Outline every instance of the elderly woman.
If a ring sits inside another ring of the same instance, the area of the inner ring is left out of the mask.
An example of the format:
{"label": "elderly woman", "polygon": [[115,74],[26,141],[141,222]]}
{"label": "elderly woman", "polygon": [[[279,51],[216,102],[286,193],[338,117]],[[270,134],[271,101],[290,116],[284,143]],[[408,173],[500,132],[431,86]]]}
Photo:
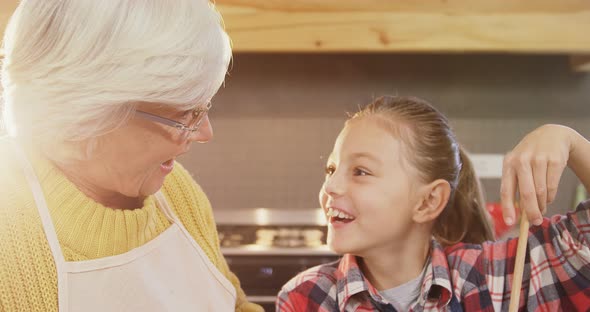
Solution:
{"label": "elderly woman", "polygon": [[231,55],[230,42],[221,25],[221,18],[207,0],[143,1],[118,0],[96,1],[22,0],[12,18],[5,34],[2,73],[4,123],[10,137],[0,139],[0,311],[205,311],[262,310],[259,306],[247,302],[237,279],[229,270],[220,250],[210,204],[200,188],[175,159],[188,151],[193,142],[205,143],[212,138],[212,128],[208,115],[211,99],[223,82]]}

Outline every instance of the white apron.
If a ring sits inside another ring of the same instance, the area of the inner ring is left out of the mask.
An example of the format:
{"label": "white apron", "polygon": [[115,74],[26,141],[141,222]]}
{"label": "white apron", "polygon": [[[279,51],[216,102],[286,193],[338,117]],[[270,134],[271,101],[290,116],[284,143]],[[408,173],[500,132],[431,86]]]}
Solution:
{"label": "white apron", "polygon": [[158,236],[144,245],[122,254],[93,260],[74,262],[67,262],[63,256],[40,184],[31,165],[22,149],[17,147],[22,165],[34,196],[44,229],[56,266],[58,282],[58,300],[60,312],[81,311],[235,311],[236,290],[229,280],[219,271],[191,236],[169,207],[164,197],[160,192],[156,193],[156,199],[163,212],[171,222],[171,226]]}

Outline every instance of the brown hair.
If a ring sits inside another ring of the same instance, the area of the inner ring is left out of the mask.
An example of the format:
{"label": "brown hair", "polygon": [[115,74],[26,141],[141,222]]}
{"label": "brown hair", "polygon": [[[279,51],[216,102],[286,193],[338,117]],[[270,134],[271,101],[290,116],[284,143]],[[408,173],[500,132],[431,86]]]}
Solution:
{"label": "brown hair", "polygon": [[402,147],[406,149],[404,158],[410,162],[416,170],[420,178],[427,183],[440,179],[448,181],[451,187],[451,195],[445,208],[434,223],[433,230],[434,237],[443,245],[448,246],[459,242],[472,243],[481,243],[485,241],[494,239],[490,217],[485,208],[481,187],[470,160],[464,151],[459,145],[446,117],[426,101],[415,97],[385,96],[379,98],[352,116],[350,120],[371,116],[376,117],[379,123],[386,126],[397,137],[403,142]]}

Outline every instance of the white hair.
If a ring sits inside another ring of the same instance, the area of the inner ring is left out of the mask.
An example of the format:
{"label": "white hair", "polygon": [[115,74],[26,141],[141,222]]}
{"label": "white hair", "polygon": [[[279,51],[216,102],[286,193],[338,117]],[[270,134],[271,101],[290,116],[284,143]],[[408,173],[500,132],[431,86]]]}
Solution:
{"label": "white hair", "polygon": [[223,82],[231,57],[230,41],[223,28],[221,17],[208,0],[144,0],[140,1],[122,0],[22,0],[8,24],[4,39],[5,56],[1,73],[4,103],[3,114],[5,125],[10,135],[54,148],[55,144],[78,142],[89,142],[115,129],[128,120],[136,107],[132,104],[140,101],[174,105],[180,109],[189,109],[211,100]]}

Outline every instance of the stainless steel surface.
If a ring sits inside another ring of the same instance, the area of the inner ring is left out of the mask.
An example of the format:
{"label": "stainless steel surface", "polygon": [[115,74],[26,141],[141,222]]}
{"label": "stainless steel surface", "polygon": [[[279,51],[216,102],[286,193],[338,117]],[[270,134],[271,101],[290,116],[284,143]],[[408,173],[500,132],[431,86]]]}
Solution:
{"label": "stainless steel surface", "polygon": [[258,254],[278,254],[282,253],[287,254],[303,254],[307,253],[316,254],[329,251],[326,245],[327,227],[322,225],[234,225],[218,224],[217,228],[223,253]]}
{"label": "stainless steel surface", "polygon": [[274,303],[276,299],[276,296],[247,296],[248,301],[252,302],[265,303]]}
{"label": "stainless steel surface", "polygon": [[314,247],[300,247],[296,248],[286,247],[271,247],[252,244],[250,245],[245,245],[237,247],[222,247],[221,251],[225,256],[242,255],[265,255],[272,256],[276,255],[287,256],[295,255],[300,256],[313,255],[311,256],[320,255],[334,255],[336,254],[325,245]]}
{"label": "stainless steel surface", "polygon": [[321,208],[316,208],[301,210],[283,210],[267,208],[252,208],[254,209],[218,210],[214,210],[214,214],[217,224],[222,225],[272,225],[276,226],[283,225],[326,225],[326,217]]}

